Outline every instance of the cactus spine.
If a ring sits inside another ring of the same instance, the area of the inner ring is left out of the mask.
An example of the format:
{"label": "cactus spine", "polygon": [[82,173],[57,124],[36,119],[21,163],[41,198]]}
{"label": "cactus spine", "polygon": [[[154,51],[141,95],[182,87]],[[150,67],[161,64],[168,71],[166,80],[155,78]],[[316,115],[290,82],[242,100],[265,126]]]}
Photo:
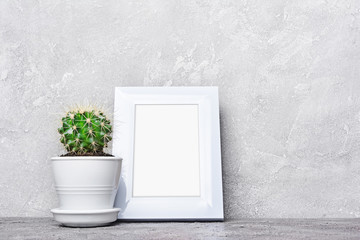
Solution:
{"label": "cactus spine", "polygon": [[103,148],[107,147],[107,143],[111,140],[112,127],[110,122],[102,112],[94,110],[86,111],[79,109],[80,110],[71,111],[66,114],[66,117],[62,118],[62,127],[59,128],[58,131],[61,135],[60,141],[64,144],[66,150],[74,155],[99,154],[103,154]]}

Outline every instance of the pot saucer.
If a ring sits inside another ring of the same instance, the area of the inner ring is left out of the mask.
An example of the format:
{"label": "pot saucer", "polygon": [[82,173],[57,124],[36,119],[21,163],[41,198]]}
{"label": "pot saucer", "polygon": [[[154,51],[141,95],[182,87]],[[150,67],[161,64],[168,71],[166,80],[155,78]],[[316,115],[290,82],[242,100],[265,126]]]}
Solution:
{"label": "pot saucer", "polygon": [[93,210],[64,210],[57,208],[50,210],[53,214],[55,220],[65,226],[74,227],[87,227],[104,226],[109,224],[117,220],[118,213],[120,210],[120,208],[107,209]]}

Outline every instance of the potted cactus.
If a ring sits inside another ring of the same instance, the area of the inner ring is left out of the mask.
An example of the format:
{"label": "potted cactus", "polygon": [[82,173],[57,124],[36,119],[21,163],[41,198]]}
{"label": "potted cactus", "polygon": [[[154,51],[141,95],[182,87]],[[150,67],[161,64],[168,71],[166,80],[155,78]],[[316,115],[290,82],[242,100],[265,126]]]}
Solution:
{"label": "potted cactus", "polygon": [[113,207],[119,181],[121,165],[121,158],[113,156],[104,152],[103,150],[111,140],[112,127],[109,119],[101,111],[83,108],[79,108],[68,112],[62,119],[62,126],[57,130],[60,134],[60,140],[68,153],[52,159],[52,163],[55,181],[55,187],[59,200],[59,208],[51,210],[56,220],[65,225],[70,226],[97,226],[107,224],[116,220],[119,209]]}

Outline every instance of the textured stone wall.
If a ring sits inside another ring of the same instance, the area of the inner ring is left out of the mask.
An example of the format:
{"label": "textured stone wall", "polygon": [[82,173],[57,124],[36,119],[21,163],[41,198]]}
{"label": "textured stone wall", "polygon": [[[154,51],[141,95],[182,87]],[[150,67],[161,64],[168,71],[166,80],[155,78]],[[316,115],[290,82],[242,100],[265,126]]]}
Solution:
{"label": "textured stone wall", "polygon": [[220,93],[225,214],[228,219],[247,217],[360,217],[360,4],[359,0],[327,1],[310,0],[298,1],[193,0],[115,1],[86,0],[69,1],[55,0],[49,1],[0,1],[0,216],[50,216],[49,209],[58,206],[52,180],[50,157],[63,153],[56,130],[61,116],[72,103],[98,103],[112,112],[115,86],[218,86]]}

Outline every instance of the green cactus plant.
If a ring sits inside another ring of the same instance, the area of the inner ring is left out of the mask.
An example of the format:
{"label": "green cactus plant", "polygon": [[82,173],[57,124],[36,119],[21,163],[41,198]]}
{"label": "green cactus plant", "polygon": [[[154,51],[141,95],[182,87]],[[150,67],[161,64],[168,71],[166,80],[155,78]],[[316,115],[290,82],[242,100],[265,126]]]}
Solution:
{"label": "green cactus plant", "polygon": [[68,153],[67,155],[83,156],[86,155],[107,155],[102,150],[107,147],[108,142],[113,138],[110,136],[112,132],[112,127],[109,119],[107,119],[103,112],[96,110],[90,110],[76,109],[78,110],[69,111],[66,116],[62,118],[62,127],[59,128],[58,131],[61,135],[60,141],[63,143]]}

